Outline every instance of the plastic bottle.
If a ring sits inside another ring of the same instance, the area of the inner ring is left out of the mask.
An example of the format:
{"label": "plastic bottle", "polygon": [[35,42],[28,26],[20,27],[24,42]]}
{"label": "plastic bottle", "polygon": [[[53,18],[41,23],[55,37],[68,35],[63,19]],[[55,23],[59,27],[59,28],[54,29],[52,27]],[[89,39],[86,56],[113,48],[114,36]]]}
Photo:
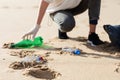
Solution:
{"label": "plastic bottle", "polygon": [[62,51],[68,52],[78,55],[81,53],[79,49],[66,48],[62,48]]}
{"label": "plastic bottle", "polygon": [[37,37],[35,38],[33,39],[35,40],[26,39],[14,44],[13,45],[12,43],[10,48],[26,48],[39,47],[43,44],[43,38],[41,37]]}
{"label": "plastic bottle", "polygon": [[43,58],[39,56],[31,55],[33,56],[27,56],[23,58],[22,62],[36,62],[39,63],[42,59],[43,61]]}

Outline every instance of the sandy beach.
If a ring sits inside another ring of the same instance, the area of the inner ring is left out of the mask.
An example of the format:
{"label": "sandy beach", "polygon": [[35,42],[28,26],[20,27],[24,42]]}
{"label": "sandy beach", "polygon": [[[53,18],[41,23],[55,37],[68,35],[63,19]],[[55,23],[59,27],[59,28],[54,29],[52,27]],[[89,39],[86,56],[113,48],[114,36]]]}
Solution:
{"label": "sandy beach", "polygon": [[[87,43],[87,39],[89,27],[88,20],[88,13],[87,11],[80,15],[76,16],[75,15],[76,23],[76,27],[70,32],[68,34],[71,38],[67,40],[61,40],[57,38],[57,36],[58,32],[56,23],[54,23],[51,19],[48,14],[45,14],[45,16],[42,22],[41,27],[37,35],[38,36],[42,36],[45,45],[50,47],[45,48],[23,49],[13,49],[3,48],[3,44],[11,42],[18,42],[22,40],[21,37],[35,25],[40,4],[40,0],[1,0],[0,3],[0,35],[0,80],[53,80],[119,80],[120,78],[120,53],[116,48],[109,46],[110,42],[110,40],[107,33],[103,30],[103,25],[107,24],[116,25],[120,25],[120,0],[102,0],[101,7],[101,11],[99,23],[97,27],[97,33],[100,37],[101,40],[106,41],[106,44],[99,46],[97,46],[93,47],[88,44]],[[47,68],[38,65],[34,67],[33,65],[27,66],[20,68],[21,66],[22,65],[18,66],[19,63],[15,63],[18,65],[13,65],[15,61],[19,62],[26,56],[30,54],[35,54],[43,56],[47,61],[48,62],[44,64],[42,64],[47,66]],[[67,47],[68,47],[80,49],[81,53],[80,55],[74,55],[70,53],[62,52],[60,48]],[[16,68],[18,69],[13,69]]]}

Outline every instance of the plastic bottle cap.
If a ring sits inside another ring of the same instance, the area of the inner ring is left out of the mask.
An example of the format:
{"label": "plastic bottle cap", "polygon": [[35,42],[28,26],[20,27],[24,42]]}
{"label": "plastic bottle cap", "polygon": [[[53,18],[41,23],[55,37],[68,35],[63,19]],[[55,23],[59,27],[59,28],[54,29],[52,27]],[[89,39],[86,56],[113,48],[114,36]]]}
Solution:
{"label": "plastic bottle cap", "polygon": [[80,54],[80,50],[75,50],[74,53],[75,54],[79,55]]}

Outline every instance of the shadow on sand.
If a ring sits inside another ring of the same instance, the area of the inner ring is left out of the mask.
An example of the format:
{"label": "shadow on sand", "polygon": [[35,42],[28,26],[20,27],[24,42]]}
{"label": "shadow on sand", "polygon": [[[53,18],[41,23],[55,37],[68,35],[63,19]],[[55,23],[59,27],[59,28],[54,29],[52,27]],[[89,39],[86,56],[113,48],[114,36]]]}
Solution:
{"label": "shadow on sand", "polygon": [[[98,46],[91,46],[90,44],[87,43],[87,38],[85,37],[70,38],[71,40],[78,41],[82,42],[83,45],[85,45],[87,48],[94,50],[94,51],[106,53],[105,54],[89,53],[88,52],[84,52],[84,50],[81,50],[81,52],[82,54],[80,56],[87,57],[87,56],[93,56],[94,58],[99,58],[99,57],[107,57],[107,58],[112,58],[112,59],[120,59],[120,48],[116,47],[115,46],[111,45],[111,43],[110,42],[107,42],[105,41],[105,43],[101,45],[98,45]],[[117,56],[116,54],[118,54]],[[113,56],[114,55],[114,56]],[[116,55],[116,56],[115,55]]]}

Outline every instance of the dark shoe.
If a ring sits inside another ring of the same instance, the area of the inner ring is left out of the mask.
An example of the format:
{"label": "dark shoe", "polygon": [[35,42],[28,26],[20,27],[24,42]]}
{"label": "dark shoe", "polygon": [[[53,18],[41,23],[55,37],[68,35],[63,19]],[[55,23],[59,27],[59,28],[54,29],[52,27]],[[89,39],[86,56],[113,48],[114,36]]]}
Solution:
{"label": "dark shoe", "polygon": [[88,41],[86,41],[92,45],[90,46],[96,46],[97,45],[104,44],[104,42],[100,40],[98,35],[95,33],[91,33],[88,37]]}
{"label": "dark shoe", "polygon": [[61,32],[60,29],[58,33],[59,35],[59,39],[69,39],[69,37],[68,37],[66,32]]}

